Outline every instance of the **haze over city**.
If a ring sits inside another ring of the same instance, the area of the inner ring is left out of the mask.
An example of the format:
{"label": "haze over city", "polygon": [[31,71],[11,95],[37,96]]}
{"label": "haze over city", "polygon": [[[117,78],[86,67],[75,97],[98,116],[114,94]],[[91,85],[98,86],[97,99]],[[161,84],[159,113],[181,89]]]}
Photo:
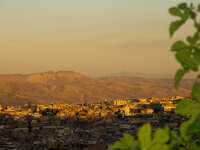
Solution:
{"label": "haze over city", "polygon": [[[8,0],[0,0],[0,21],[1,25],[0,32],[0,54],[0,74],[30,73],[41,72],[52,70],[56,71],[61,70],[71,70],[93,76],[98,76],[121,72],[135,72],[147,74],[162,74],[172,76],[179,66],[176,62],[173,55],[170,51],[170,45],[174,39],[182,38],[187,33],[191,33],[190,28],[191,24],[187,24],[185,28],[181,29],[177,34],[173,40],[169,39],[168,30],[167,30],[170,20],[174,20],[168,14],[167,10],[171,6],[181,2],[181,0],[174,1],[170,0],[161,1],[153,0],[149,1],[143,0],[129,0],[125,1],[115,0],[100,0],[102,1],[81,0],[77,1],[71,0],[66,1],[42,0],[31,1],[23,0],[18,1]],[[198,2],[198,0],[191,0],[191,2]]]}

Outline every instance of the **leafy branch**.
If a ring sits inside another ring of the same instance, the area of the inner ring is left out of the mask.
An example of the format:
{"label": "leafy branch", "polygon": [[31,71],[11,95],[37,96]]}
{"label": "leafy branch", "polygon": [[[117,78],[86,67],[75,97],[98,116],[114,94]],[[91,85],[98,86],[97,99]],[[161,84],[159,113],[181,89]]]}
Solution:
{"label": "leafy branch", "polygon": [[[179,134],[175,131],[171,130],[166,126],[164,129],[158,128],[152,136],[152,133],[150,124],[145,124],[139,129],[137,139],[132,136],[128,134],[124,134],[123,138],[119,141],[115,142],[110,149],[115,150],[119,149],[122,150],[184,150],[200,150],[200,84],[198,81],[200,78],[200,74],[198,74],[195,82],[193,86],[190,98],[186,98],[181,101],[176,108],[175,113],[182,116],[190,116],[189,120],[182,123],[179,129]],[[175,57],[177,61],[181,64],[181,68],[177,70],[174,78],[175,82],[175,87],[178,88],[181,81],[185,74],[189,72],[198,72],[200,64],[200,22],[199,18],[200,10],[200,4],[196,7],[192,2],[190,5],[186,3],[182,3],[178,5],[169,9],[169,13],[173,16],[177,17],[178,19],[172,22],[169,27],[169,34],[172,38],[176,31],[184,25],[187,21],[192,20],[195,31],[193,35],[187,36],[185,40],[179,40],[174,43],[171,47],[171,51],[175,53]]]}

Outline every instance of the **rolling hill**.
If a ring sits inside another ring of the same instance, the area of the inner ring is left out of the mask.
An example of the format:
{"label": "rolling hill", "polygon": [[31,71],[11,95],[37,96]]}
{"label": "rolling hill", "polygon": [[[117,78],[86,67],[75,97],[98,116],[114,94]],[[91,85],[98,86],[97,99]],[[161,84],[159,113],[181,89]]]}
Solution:
{"label": "rolling hill", "polygon": [[23,104],[29,102],[37,104],[56,103],[72,103],[95,102],[100,101],[105,99],[124,98],[147,97],[166,97],[179,95],[180,96],[188,96],[193,82],[191,79],[186,79],[182,82],[181,86],[177,92],[173,87],[173,79],[162,79],[133,77],[119,76],[96,78],[91,78],[82,74],[76,72],[68,71],[59,71],[57,72],[48,72],[31,74],[23,75],[19,74],[7,75],[0,75],[0,104]]}

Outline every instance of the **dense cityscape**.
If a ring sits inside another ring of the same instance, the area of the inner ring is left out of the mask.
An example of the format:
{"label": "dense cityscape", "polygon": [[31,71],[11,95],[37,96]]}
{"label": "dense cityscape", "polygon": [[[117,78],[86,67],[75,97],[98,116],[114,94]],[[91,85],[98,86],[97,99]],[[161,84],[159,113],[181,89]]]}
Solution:
{"label": "dense cityscape", "polygon": [[177,97],[163,98],[141,98],[119,99],[111,101],[104,100],[104,102],[93,104],[86,104],[88,103],[74,105],[68,104],[60,104],[38,105],[31,104],[29,103],[22,106],[18,106],[4,105],[0,106],[0,150],[78,150],[88,150],[96,149],[102,150],[106,149],[114,142],[122,137],[123,133],[129,133],[135,136],[139,127],[145,123],[149,123],[152,125],[153,131],[157,128],[168,124],[170,128],[177,130],[181,122],[185,120],[185,118],[176,115],[173,110],[174,110],[177,104],[183,97],[175,96]]}
{"label": "dense cityscape", "polygon": [[48,0],[23,0],[19,1],[7,0],[0,0],[0,42],[0,150],[200,150],[200,0],[178,1],[167,0],[163,1],[132,0],[126,1],[103,0],[99,1],[84,0],[64,0],[60,1]]}

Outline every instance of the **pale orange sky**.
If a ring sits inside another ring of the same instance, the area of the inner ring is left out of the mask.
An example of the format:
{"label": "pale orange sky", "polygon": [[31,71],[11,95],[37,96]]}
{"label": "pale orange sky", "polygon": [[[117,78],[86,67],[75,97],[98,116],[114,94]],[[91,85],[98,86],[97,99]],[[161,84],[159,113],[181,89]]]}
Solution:
{"label": "pale orange sky", "polygon": [[[103,0],[99,1],[85,0],[61,0],[57,1],[53,0],[21,0],[17,1],[9,0],[0,0],[0,22],[1,26],[0,31],[0,74],[42,72],[52,70],[72,70],[90,75],[104,75],[116,72],[126,71],[129,72],[139,72],[149,74],[174,74],[179,65],[176,62],[173,55],[169,50],[171,42],[176,39],[183,38],[185,34],[191,33],[191,26],[188,24],[178,32],[174,39],[169,39],[168,32],[168,25],[173,18],[168,15],[168,8],[182,1],[180,0],[175,1],[169,0],[162,1],[154,0]],[[198,0],[192,0],[189,2],[198,2]]]}

